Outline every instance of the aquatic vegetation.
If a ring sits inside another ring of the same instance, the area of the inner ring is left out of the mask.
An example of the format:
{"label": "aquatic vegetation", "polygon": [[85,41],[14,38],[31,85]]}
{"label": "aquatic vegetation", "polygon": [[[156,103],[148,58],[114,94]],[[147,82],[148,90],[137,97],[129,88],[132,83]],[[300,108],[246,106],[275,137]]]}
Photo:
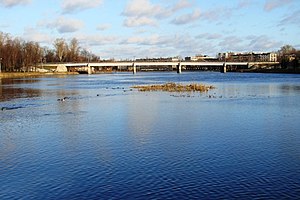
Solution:
{"label": "aquatic vegetation", "polygon": [[215,88],[214,86],[201,84],[195,83],[185,85],[181,84],[178,84],[171,82],[168,83],[164,84],[146,85],[141,85],[131,87],[137,89],[142,92],[155,91],[175,92],[206,92],[210,90]]}

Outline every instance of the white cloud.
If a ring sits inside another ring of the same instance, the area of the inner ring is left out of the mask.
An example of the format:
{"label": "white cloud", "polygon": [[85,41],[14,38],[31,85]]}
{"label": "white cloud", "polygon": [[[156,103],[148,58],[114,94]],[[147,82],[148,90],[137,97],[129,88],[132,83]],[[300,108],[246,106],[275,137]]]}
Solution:
{"label": "white cloud", "polygon": [[7,23],[3,23],[5,24],[0,24],[0,28],[2,29],[9,28],[9,24]]}
{"label": "white cloud", "polygon": [[164,57],[175,56],[178,54],[174,53],[174,48],[162,48],[154,46],[136,46],[128,45],[122,44],[124,45],[116,45],[110,46],[110,48],[100,52],[100,56],[103,58],[132,59],[136,58],[157,57]]}
{"label": "white cloud", "polygon": [[126,7],[122,14],[125,16],[130,17],[146,17],[144,16],[151,17],[155,17],[159,18],[163,16],[166,16],[167,12],[165,8],[164,8],[160,5],[156,4],[152,4],[149,0],[131,0],[127,6]]}
{"label": "white cloud", "polygon": [[0,5],[1,5],[5,7],[13,7],[19,5],[26,5],[31,3],[31,0],[0,0]]}
{"label": "white cloud", "polygon": [[144,40],[145,42],[145,38],[144,38],[140,36],[132,36],[122,41],[120,44],[138,44],[143,42]]}
{"label": "white cloud", "polygon": [[[234,35],[223,37],[218,34],[210,34],[206,33],[198,35],[196,38],[187,33],[179,33],[181,34],[165,35],[156,34],[150,35],[133,36],[126,38],[120,39],[118,43],[117,42],[120,37],[110,38],[107,36],[100,36],[102,42],[103,42],[102,46],[109,43],[109,48],[103,48],[99,50],[104,52],[99,54],[104,57],[127,58],[133,58],[158,57],[181,56],[183,57],[198,54],[207,54],[213,56],[218,52],[234,51],[234,52],[257,51],[272,51],[278,49],[281,45],[281,43],[265,35],[257,36],[240,37]],[[207,39],[211,37],[211,40]]]}
{"label": "white cloud", "polygon": [[220,7],[216,7],[203,13],[202,15],[204,20],[213,21],[217,21],[226,19],[228,20],[232,15],[234,11],[234,9],[232,8],[222,6]]}
{"label": "white cloud", "polygon": [[63,13],[72,13],[78,11],[86,10],[87,9],[94,8],[100,5],[104,1],[102,0],[88,0],[90,1],[84,0],[63,0],[62,5]]}
{"label": "white cloud", "polygon": [[273,51],[275,49],[279,49],[280,46],[282,46],[282,43],[277,41],[273,39],[268,36],[264,35],[259,35],[261,36],[249,36],[248,39],[250,40],[248,46],[247,44],[248,48],[249,48],[254,51]]}
{"label": "white cloud", "polygon": [[126,7],[125,8],[122,13],[122,15],[126,17],[123,24],[127,27],[133,27],[149,25],[152,26],[156,26],[157,24],[157,19],[163,19],[167,18],[173,14],[173,12],[188,6],[188,1],[186,0],[179,0],[179,1],[176,5],[168,7],[160,4],[155,4],[153,3],[149,0],[130,0]]}
{"label": "white cloud", "polygon": [[131,44],[129,45],[144,46],[150,46],[158,48],[172,48],[173,50],[180,51],[188,49],[190,50],[192,49],[193,51],[198,48],[198,42],[194,40],[195,39],[188,34],[182,34],[166,35],[152,34],[154,35],[142,36],[133,36],[128,38],[124,40],[119,44],[124,45],[126,45]]}
{"label": "white cloud", "polygon": [[126,27],[130,27],[147,26],[156,26],[157,24],[155,20],[151,18],[145,17],[137,17],[139,18],[134,17],[130,17],[124,20],[124,24]]}
{"label": "white cloud", "polygon": [[[211,41],[201,40],[194,37],[187,33],[182,33],[178,34],[164,35],[157,34],[138,36],[133,36],[123,39],[119,44],[121,50],[122,48],[125,52],[127,47],[129,49],[133,48],[131,56],[142,57],[161,57],[180,56],[184,57],[193,55],[201,53],[204,54],[208,54],[215,55],[216,50],[216,46]],[[131,55],[128,53],[123,53],[119,55]]]}
{"label": "white cloud", "polygon": [[100,52],[99,54],[102,59],[109,59],[114,58],[121,59],[119,58],[125,59],[127,58],[132,59],[136,56],[138,55],[136,54],[141,54],[140,48],[130,46],[122,45],[124,46],[116,45],[112,45],[107,49],[103,50],[99,50]]}
{"label": "white cloud", "polygon": [[126,39],[121,42],[121,44],[131,44],[142,45],[155,46],[159,46],[170,45],[172,42],[173,41],[171,37],[167,36],[166,36],[155,34],[148,36],[133,36]]}
{"label": "white cloud", "polygon": [[230,36],[223,38],[223,40],[217,45],[219,46],[221,51],[224,52],[224,51],[243,52],[247,51],[248,52],[252,51],[257,52],[264,52],[273,51],[277,49],[281,46],[282,46],[282,42],[276,40],[266,35],[251,35],[244,37],[234,36]]}
{"label": "white cloud", "polygon": [[76,35],[76,37],[79,41],[85,45],[90,46],[97,46],[108,45],[112,45],[119,42],[118,39],[118,37],[111,35],[101,35],[95,34],[93,35],[80,34]]}
{"label": "white cloud", "polygon": [[254,4],[255,3],[254,0],[239,0],[237,8],[239,9],[246,8]]}
{"label": "white cloud", "polygon": [[[158,19],[162,20],[163,19],[167,19],[178,11],[183,9],[192,7],[195,3],[195,1],[193,0],[177,0],[176,2],[169,5],[164,5],[156,3],[152,3],[151,0],[130,0],[129,2],[122,13],[122,15],[126,17],[123,24],[127,27],[132,27],[149,25],[152,26],[158,25],[157,20]],[[197,11],[196,10],[193,14],[193,18],[197,15]],[[175,19],[174,21],[175,23],[179,20],[183,20],[181,19]],[[180,18],[184,17],[183,15],[182,17],[178,17]]]}
{"label": "white cloud", "polygon": [[172,9],[173,12],[175,12],[182,9],[191,7],[193,6],[193,2],[192,4],[189,0],[179,0],[174,6]]}
{"label": "white cloud", "polygon": [[25,28],[24,31],[24,39],[30,41],[32,41],[40,43],[51,44],[51,43],[53,40],[53,38],[49,35],[45,33],[39,31],[35,28],[29,27],[31,28]]}
{"label": "white cloud", "polygon": [[109,24],[101,24],[97,26],[97,30],[102,31],[104,31],[111,28],[111,25]]}
{"label": "white cloud", "polygon": [[282,26],[290,24],[294,24],[298,26],[299,28],[300,24],[299,25],[300,17],[300,10],[298,10],[292,13],[290,13],[287,15],[280,21],[279,26]]}
{"label": "white cloud", "polygon": [[293,2],[293,0],[266,0],[264,7],[264,10],[267,11],[271,11],[275,9],[280,7],[285,6],[288,4]]}
{"label": "white cloud", "polygon": [[223,51],[243,51],[247,49],[246,47],[245,49],[245,44],[243,44],[243,39],[237,36],[227,36],[220,41],[218,45],[223,53]]}
{"label": "white cloud", "polygon": [[53,22],[47,23],[46,24],[47,27],[50,28],[56,29],[59,33],[68,33],[75,32],[81,29],[84,25],[84,23],[82,21],[74,19],[66,18],[61,16]]}
{"label": "white cloud", "polygon": [[197,20],[201,17],[201,13],[200,10],[195,10],[191,13],[182,15],[172,20],[172,23],[177,25],[186,24],[193,22]]}
{"label": "white cloud", "polygon": [[195,38],[199,39],[212,40],[216,40],[221,38],[222,36],[221,34],[215,33],[204,33],[199,35]]}
{"label": "white cloud", "polygon": [[171,23],[178,25],[186,24],[191,23],[200,19],[212,22],[217,22],[224,21],[224,19],[229,19],[232,15],[234,11],[234,8],[230,7],[222,6],[218,6],[220,7],[215,7],[212,9],[200,12],[200,10],[199,9],[195,9],[192,13],[186,14],[179,16],[171,21]]}

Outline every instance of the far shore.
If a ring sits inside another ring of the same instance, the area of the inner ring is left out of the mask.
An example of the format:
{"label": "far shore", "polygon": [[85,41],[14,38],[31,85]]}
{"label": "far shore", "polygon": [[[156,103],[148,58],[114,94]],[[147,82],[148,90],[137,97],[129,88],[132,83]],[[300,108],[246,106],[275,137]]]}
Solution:
{"label": "far shore", "polygon": [[0,78],[9,78],[22,77],[39,76],[62,75],[77,75],[80,73],[76,72],[45,72],[47,73],[43,72],[1,72],[0,74]]}
{"label": "far shore", "polygon": [[236,72],[253,73],[273,73],[290,74],[300,74],[300,69],[298,68],[294,69],[260,69],[250,70],[252,69],[237,70]]}
{"label": "far shore", "polygon": [[[81,73],[75,72],[1,72],[0,74],[0,78],[12,78],[25,77],[42,76],[69,75],[78,75]],[[300,74],[300,69],[259,69],[253,70],[243,69],[245,70],[229,71],[228,72],[228,73],[232,73],[236,72],[241,73],[273,73],[292,74]],[[104,74],[116,72],[114,71],[100,71],[93,74]]]}

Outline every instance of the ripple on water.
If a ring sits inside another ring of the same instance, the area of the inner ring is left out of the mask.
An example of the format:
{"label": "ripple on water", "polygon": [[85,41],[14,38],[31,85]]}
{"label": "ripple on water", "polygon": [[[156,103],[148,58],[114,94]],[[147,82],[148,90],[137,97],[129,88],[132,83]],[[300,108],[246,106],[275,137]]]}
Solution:
{"label": "ripple on water", "polygon": [[[31,84],[36,88],[45,87],[45,93],[39,93],[42,98],[19,98],[15,100],[1,103],[1,107],[22,106],[22,108],[0,111],[0,199],[284,199],[298,199],[300,190],[299,136],[299,125],[293,120],[300,117],[296,111],[299,106],[299,98],[298,87],[283,87],[278,89],[279,85],[270,83],[265,79],[259,84],[253,83],[243,75],[228,74],[224,76],[212,73],[220,87],[211,94],[218,98],[209,99],[208,94],[187,98],[172,98],[169,94],[155,93],[123,92],[133,83],[142,84],[172,81],[186,82],[204,79],[210,82],[212,78],[194,73],[190,75],[163,74],[158,77],[154,74],[147,75],[141,74],[136,78],[128,75],[98,76],[80,76],[77,83],[76,78],[56,79],[45,79],[46,83],[39,85]],[[55,101],[66,96],[70,97],[64,102]],[[238,83],[249,80],[242,85]]]}

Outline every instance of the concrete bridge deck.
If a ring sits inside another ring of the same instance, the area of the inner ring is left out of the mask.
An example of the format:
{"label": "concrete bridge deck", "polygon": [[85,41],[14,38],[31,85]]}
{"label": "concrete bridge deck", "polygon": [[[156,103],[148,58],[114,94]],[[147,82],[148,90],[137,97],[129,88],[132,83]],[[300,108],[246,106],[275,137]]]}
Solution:
{"label": "concrete bridge deck", "polygon": [[138,62],[132,61],[128,62],[122,61],[118,61],[120,62],[101,62],[95,63],[91,62],[79,63],[72,63],[50,64],[43,64],[43,66],[53,67],[57,67],[59,65],[63,65],[66,67],[86,67],[87,73],[90,74],[92,73],[92,68],[95,67],[132,67],[133,69],[133,73],[136,73],[136,67],[139,66],[176,66],[177,68],[177,73],[181,73],[182,66],[202,66],[219,67],[221,72],[226,73],[226,67],[229,66],[247,66],[249,69],[251,66],[258,65],[275,65],[280,63],[278,62],[203,62],[181,61],[159,62],[144,62],[136,61]]}

